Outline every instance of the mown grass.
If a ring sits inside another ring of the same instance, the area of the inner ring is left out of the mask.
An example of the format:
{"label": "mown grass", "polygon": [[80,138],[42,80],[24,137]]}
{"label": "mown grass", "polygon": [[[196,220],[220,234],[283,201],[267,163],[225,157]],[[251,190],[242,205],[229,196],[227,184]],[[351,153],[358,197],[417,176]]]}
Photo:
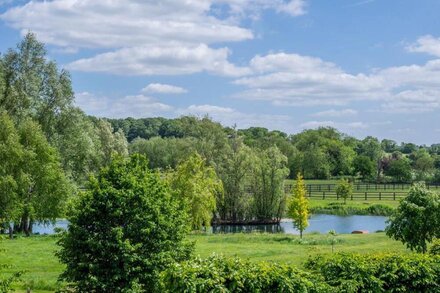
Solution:
{"label": "mown grass", "polygon": [[[214,253],[230,256],[237,256],[255,261],[269,261],[292,264],[301,267],[308,257],[318,254],[331,254],[331,239],[329,235],[315,234],[306,234],[301,241],[298,236],[279,234],[225,234],[221,235],[203,234],[194,234],[189,237],[196,243],[195,254],[206,257]],[[58,248],[56,244],[57,236],[36,236],[31,238],[22,237],[12,240],[3,239],[0,243],[0,249],[5,251],[0,253],[1,262],[12,266],[7,273],[19,270],[25,272],[20,283],[15,286],[18,292],[25,292],[26,288],[31,288],[32,292],[43,293],[55,291],[59,286],[56,280],[63,269],[63,265],[59,263],[54,254]],[[364,235],[340,235],[336,236],[335,252],[354,252],[363,253],[386,252],[396,252],[409,253],[407,249],[399,242],[391,240],[383,233]]]}

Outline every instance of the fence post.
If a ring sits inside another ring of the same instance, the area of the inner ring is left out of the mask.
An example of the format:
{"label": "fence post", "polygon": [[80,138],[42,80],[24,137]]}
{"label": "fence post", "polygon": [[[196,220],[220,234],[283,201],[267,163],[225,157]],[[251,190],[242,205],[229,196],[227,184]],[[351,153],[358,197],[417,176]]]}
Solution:
{"label": "fence post", "polygon": [[322,198],[324,201],[325,197],[325,192],[323,192],[323,196]]}
{"label": "fence post", "polygon": [[379,192],[379,200],[381,200],[382,194],[381,196],[381,192]]}
{"label": "fence post", "polygon": [[367,192],[365,192],[365,200],[367,200]]}
{"label": "fence post", "polygon": [[394,192],[393,195],[393,199],[395,202],[396,198],[396,192]]}

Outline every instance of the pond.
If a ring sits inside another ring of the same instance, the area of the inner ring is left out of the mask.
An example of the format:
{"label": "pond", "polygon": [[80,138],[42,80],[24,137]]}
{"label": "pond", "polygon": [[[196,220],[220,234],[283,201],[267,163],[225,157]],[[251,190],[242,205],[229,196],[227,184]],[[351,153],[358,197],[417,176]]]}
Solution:
{"label": "pond", "polygon": [[[321,214],[312,215],[309,221],[309,226],[305,231],[305,233],[317,232],[322,233],[327,233],[331,230],[335,230],[339,234],[348,234],[355,230],[366,230],[371,233],[380,230],[384,230],[386,226],[387,217],[379,216],[361,216],[359,215],[347,216],[327,215]],[[224,225],[212,227],[212,233],[229,233],[252,232],[280,233],[291,234],[299,234],[298,230],[294,229],[291,220],[284,220],[279,225],[275,224],[269,225]]]}
{"label": "pond", "polygon": [[[355,230],[368,230],[370,233],[385,229],[387,217],[377,216],[361,216],[359,215],[347,216],[327,215],[320,214],[314,215],[309,219],[309,226],[304,233],[318,232],[321,233],[326,233],[330,230],[334,230],[339,234],[348,234]],[[300,234],[297,230],[293,228],[292,221],[286,220],[277,225],[224,225],[212,227],[211,231],[214,233],[233,233],[260,232],[273,233]],[[60,220],[56,222],[55,226],[51,225],[34,224],[32,232],[40,234],[53,234],[54,227],[58,227],[66,229],[68,225],[68,220]]]}

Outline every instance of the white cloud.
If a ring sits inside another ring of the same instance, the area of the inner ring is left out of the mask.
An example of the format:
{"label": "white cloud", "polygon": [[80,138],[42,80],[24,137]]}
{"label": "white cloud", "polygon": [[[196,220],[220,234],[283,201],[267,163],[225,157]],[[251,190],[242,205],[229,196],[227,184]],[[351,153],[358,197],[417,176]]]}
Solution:
{"label": "white cloud", "polygon": [[[234,80],[235,85],[240,85],[245,88],[232,96],[241,99],[267,101],[276,106],[340,106],[347,105],[355,101],[374,101],[381,111],[398,113],[425,112],[439,109],[440,75],[440,59],[429,60],[426,64],[391,67],[377,70],[367,74],[363,73],[353,74],[344,71],[335,64],[314,57],[283,53],[272,53],[265,56],[256,56],[249,62],[249,67],[254,74]],[[341,115],[350,113],[337,113],[333,111],[315,114],[319,116],[337,117]]]}
{"label": "white cloud", "polygon": [[183,94],[189,92],[184,88],[172,85],[166,84],[155,83],[151,83],[142,89],[143,94],[144,93],[148,93],[169,94]]}
{"label": "white cloud", "polygon": [[122,118],[131,117],[138,118],[158,116],[168,116],[174,109],[172,106],[161,103],[150,97],[143,95],[132,95],[117,99],[113,99],[103,96],[96,95],[86,92],[76,94],[76,104],[88,114],[100,117],[115,118]]}
{"label": "white cloud", "polygon": [[256,56],[250,62],[250,68],[254,71],[255,75],[238,79],[233,83],[247,87],[247,89],[235,95],[235,97],[252,100],[265,100],[270,101],[275,105],[291,105],[295,106],[304,105],[343,105],[353,100],[370,99],[374,99],[379,98],[379,94],[382,90],[384,86],[383,80],[375,76],[362,74],[353,75],[345,72],[334,64],[330,62],[326,62],[318,58],[303,56],[297,54],[277,53],[264,56]]}
{"label": "white cloud", "polygon": [[178,46],[169,46],[155,47],[149,46],[125,48],[112,52],[100,54],[91,58],[78,60],[72,63],[68,67],[69,69],[89,72],[102,72],[123,75],[178,75],[189,74],[206,71],[206,72],[230,76],[240,76],[249,73],[249,69],[242,67],[238,67],[228,61],[229,50],[227,48],[213,49],[204,44],[190,47]]}
{"label": "white cloud", "polygon": [[407,50],[410,52],[426,53],[437,57],[440,57],[440,38],[436,38],[430,35],[426,35],[421,37],[417,40],[417,42],[407,47]]}
{"label": "white cloud", "polygon": [[236,125],[240,128],[247,128],[253,126],[257,126],[266,127],[270,129],[274,129],[283,130],[289,132],[293,130],[288,128],[292,123],[290,117],[285,115],[255,114],[257,113],[244,113],[232,108],[204,104],[206,105],[192,105],[184,109],[180,109],[176,111],[176,114],[181,115],[194,115],[201,116],[208,115],[216,121],[218,121],[225,125],[230,126]]}
{"label": "white cloud", "polygon": [[[228,62],[229,49],[225,48],[212,48],[210,44],[249,40],[254,38],[252,31],[240,25],[239,19],[247,17],[251,14],[258,14],[266,8],[296,16],[305,13],[305,0],[299,0],[203,0],[164,0],[160,1],[150,0],[53,0],[51,1],[30,1],[25,4],[8,9],[0,18],[12,27],[25,33],[29,30],[35,32],[40,40],[48,44],[58,46],[61,51],[73,52],[81,48],[101,49],[100,54],[90,58],[77,60],[68,66],[73,70],[107,72],[117,74],[141,75],[162,74],[188,74],[205,71],[216,74],[238,76],[246,71]],[[216,5],[227,5],[228,17],[216,17],[214,10]]]}
{"label": "white cloud", "polygon": [[351,109],[343,109],[339,110],[331,109],[329,110],[318,112],[312,115],[312,116],[319,117],[339,117],[354,116],[358,114],[358,111]]}
{"label": "white cloud", "polygon": [[333,127],[343,131],[351,132],[351,130],[360,129],[364,129],[370,127],[366,124],[362,122],[347,122],[349,123],[330,121],[310,121],[302,124],[299,126],[303,129],[313,129],[321,127]]}

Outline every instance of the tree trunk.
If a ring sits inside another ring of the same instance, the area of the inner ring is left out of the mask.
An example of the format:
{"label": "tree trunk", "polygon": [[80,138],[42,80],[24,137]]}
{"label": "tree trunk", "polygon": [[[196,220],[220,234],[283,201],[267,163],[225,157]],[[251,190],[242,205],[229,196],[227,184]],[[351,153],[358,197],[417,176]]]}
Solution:
{"label": "tree trunk", "polygon": [[300,239],[302,239],[303,233],[302,228],[300,231]]}

